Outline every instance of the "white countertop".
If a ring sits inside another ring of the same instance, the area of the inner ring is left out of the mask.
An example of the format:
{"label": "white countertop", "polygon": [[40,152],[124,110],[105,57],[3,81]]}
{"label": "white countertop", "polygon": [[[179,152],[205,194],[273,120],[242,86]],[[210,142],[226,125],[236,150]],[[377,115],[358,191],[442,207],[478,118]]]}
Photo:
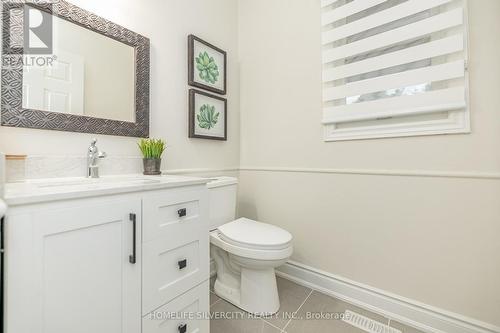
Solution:
{"label": "white countertop", "polygon": [[[160,176],[126,175],[121,176],[105,176],[97,179],[77,178],[63,178],[32,180],[22,182],[5,184],[5,191],[4,200],[8,206],[22,205],[70,199],[94,197],[98,196],[155,190],[176,187],[205,184],[209,182],[209,178],[164,175]],[[0,212],[2,207],[0,203]]]}

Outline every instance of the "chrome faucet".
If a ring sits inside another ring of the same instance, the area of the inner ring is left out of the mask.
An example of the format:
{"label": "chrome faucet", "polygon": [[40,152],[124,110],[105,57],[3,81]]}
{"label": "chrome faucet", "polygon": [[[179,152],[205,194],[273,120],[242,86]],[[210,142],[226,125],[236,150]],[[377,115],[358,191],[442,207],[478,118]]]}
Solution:
{"label": "chrome faucet", "polygon": [[99,178],[99,172],[98,159],[101,159],[106,157],[107,156],[105,152],[99,151],[98,147],[96,145],[97,141],[98,140],[94,138],[91,142],[91,144],[89,148],[88,147],[87,162],[87,177],[90,178]]}

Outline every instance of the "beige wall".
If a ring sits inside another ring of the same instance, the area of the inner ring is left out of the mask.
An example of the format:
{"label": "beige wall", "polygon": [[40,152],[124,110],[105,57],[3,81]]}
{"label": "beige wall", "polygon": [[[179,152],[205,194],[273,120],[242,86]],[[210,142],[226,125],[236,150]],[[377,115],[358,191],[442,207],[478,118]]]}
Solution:
{"label": "beige wall", "polygon": [[[232,0],[170,0],[166,1],[150,0],[70,0],[75,4],[126,27],[151,39],[151,136],[165,138],[169,146],[164,159],[164,167],[171,169],[198,168],[224,168],[237,166],[239,162],[239,87],[237,9],[237,2]],[[228,142],[188,139],[187,37],[191,32],[215,44],[228,52]],[[0,127],[0,151],[13,154],[60,155],[84,155],[91,139],[96,135],[51,131]],[[141,156],[136,146],[137,139],[112,136],[98,135],[99,147],[112,156]]]}
{"label": "beige wall", "polygon": [[[152,43],[151,86],[151,136],[166,138],[170,146],[165,157],[166,168],[232,168],[240,164],[245,168],[327,168],[366,171],[365,175],[358,174],[298,173],[247,170],[240,173],[240,214],[279,225],[291,231],[295,237],[294,259],[302,263],[407,297],[500,326],[500,241],[500,181],[489,179],[368,175],[372,171],[495,173],[500,173],[500,123],[498,114],[500,107],[500,52],[496,38],[500,33],[500,0],[470,0],[471,41],[471,94],[472,134],[327,143],[322,141],[319,0],[171,0],[165,1],[107,0],[72,0],[78,5],[150,38]],[[218,142],[187,139],[187,63],[186,36],[190,33],[197,34],[228,51],[229,142]],[[0,127],[0,150],[12,154],[82,155],[94,135]],[[139,156],[134,139],[110,136],[98,136],[101,148],[111,155]],[[242,112],[240,147],[239,112],[240,103]],[[238,60],[238,48],[241,62],[241,88]]]}
{"label": "beige wall", "polygon": [[[500,180],[488,179],[368,175],[372,172],[392,172],[487,173],[500,174],[500,51],[497,40],[500,30],[500,0],[470,0],[470,55],[472,134],[324,143],[321,123],[320,9],[318,0],[240,0],[241,122],[241,167],[248,170],[241,171],[240,200],[240,213],[290,230],[295,235],[295,261],[438,307],[500,326],[500,241]],[[256,168],[311,168],[357,170],[364,174],[293,173],[251,170]]]}

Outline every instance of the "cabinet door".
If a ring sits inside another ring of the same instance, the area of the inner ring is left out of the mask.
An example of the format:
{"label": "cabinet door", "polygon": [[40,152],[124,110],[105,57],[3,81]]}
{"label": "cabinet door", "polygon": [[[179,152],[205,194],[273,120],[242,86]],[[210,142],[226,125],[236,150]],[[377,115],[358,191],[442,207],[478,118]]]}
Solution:
{"label": "cabinet door", "polygon": [[[140,199],[123,200],[101,199],[62,204],[45,210],[40,210],[27,218],[23,228],[23,218],[12,217],[12,227],[8,235],[12,248],[8,253],[7,282],[8,286],[7,309],[7,333],[139,333],[141,328],[141,263],[140,259],[141,205]],[[136,263],[131,263],[131,256],[134,251],[133,242],[134,232],[137,242]],[[137,219],[134,231],[133,214]],[[21,248],[24,242],[25,250]]]}

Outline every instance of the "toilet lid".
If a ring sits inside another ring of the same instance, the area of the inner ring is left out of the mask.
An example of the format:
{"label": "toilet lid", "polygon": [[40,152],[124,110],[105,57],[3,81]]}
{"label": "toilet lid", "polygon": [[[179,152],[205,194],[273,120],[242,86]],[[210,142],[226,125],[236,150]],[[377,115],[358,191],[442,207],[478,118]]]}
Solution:
{"label": "toilet lid", "polygon": [[241,218],[223,225],[218,228],[219,234],[222,239],[227,242],[244,247],[259,249],[283,249],[289,246],[292,240],[292,235],[287,231],[273,225],[258,222],[245,218]]}

